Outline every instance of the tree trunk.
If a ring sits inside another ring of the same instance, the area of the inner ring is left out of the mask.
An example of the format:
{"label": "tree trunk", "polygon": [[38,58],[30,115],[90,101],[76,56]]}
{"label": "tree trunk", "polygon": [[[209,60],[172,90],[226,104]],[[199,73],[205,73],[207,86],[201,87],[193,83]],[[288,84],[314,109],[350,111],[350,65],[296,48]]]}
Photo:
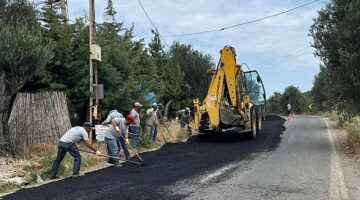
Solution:
{"label": "tree trunk", "polygon": [[167,120],[168,119],[168,115],[170,107],[170,105],[172,101],[170,99],[166,104],[164,114],[164,119]]}
{"label": "tree trunk", "polygon": [[8,96],[6,90],[5,92],[4,101],[2,113],[1,112],[2,118],[2,122],[4,141],[5,147],[7,147],[6,149],[14,158],[15,156],[15,149],[13,144],[12,143],[10,135],[9,123],[8,123],[10,115],[12,105],[11,104],[11,96]]}

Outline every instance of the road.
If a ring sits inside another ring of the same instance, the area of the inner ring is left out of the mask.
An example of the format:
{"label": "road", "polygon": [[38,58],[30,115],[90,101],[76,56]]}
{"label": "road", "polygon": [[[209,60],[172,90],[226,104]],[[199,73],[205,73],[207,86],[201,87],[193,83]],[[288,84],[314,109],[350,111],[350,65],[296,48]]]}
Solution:
{"label": "road", "polygon": [[69,178],[44,185],[34,188],[24,189],[4,197],[2,199],[143,199],[284,199],[360,199],[359,190],[360,173],[359,164],[345,156],[342,152],[337,150],[336,142],[339,138],[340,131],[330,128],[324,118],[299,116],[288,122],[279,116],[269,116],[264,124],[264,130],[254,141],[244,137],[226,136],[213,141],[201,142],[195,136],[185,143],[177,144],[166,144],[159,151],[143,153],[142,157],[147,163],[143,166],[135,166],[131,164],[126,164],[120,168],[108,168],[96,171],[77,178]]}

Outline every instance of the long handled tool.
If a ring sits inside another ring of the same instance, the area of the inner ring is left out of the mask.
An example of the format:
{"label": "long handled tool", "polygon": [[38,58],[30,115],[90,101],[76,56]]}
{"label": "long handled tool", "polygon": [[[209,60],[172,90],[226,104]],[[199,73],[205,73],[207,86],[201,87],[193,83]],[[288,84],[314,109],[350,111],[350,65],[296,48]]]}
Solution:
{"label": "long handled tool", "polygon": [[[168,133],[168,136],[169,134],[172,139],[173,139],[173,138],[167,125],[162,115],[160,113],[160,118],[162,121]],[[165,139],[163,132],[162,134]],[[166,143],[166,140],[165,141]]]}
{"label": "long handled tool", "polygon": [[[126,162],[133,163],[139,165],[143,165],[143,162],[138,162],[129,160],[123,159],[119,157],[115,157],[102,154],[101,154],[98,156],[104,157],[111,158],[119,160]],[[97,155],[95,154],[97,153],[89,151],[81,149],[79,149],[79,151],[87,153],[93,154]]]}
{"label": "long handled tool", "polygon": [[[143,160],[139,155],[135,149],[133,148],[131,144],[129,145],[130,147],[136,155],[141,161],[142,163],[143,161]],[[125,140],[126,140],[122,134],[120,134],[120,137]]]}

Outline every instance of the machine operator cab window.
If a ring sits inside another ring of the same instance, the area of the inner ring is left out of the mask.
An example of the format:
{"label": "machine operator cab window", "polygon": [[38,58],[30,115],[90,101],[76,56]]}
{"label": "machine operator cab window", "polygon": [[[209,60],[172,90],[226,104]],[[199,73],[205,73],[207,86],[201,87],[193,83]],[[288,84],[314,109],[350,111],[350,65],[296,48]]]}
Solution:
{"label": "machine operator cab window", "polygon": [[257,72],[258,71],[247,71],[249,72],[244,72],[245,86],[250,97],[250,101],[255,105],[262,105],[266,104],[266,96],[263,84],[261,79]]}

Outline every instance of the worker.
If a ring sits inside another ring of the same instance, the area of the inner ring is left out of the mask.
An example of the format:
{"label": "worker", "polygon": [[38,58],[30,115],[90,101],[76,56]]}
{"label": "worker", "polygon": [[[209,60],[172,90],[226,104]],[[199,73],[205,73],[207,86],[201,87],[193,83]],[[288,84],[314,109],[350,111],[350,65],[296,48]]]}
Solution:
{"label": "worker", "polygon": [[159,103],[157,105],[157,113],[156,111],[157,115],[157,119],[159,120],[163,120],[164,119],[163,116],[163,112],[164,108],[163,104]]}
{"label": "worker", "polygon": [[117,118],[123,118],[123,115],[115,109],[112,109],[109,113],[107,117],[102,123],[102,125],[105,125],[110,124],[112,119]]}
{"label": "worker", "polygon": [[56,176],[59,166],[67,152],[74,158],[73,167],[73,177],[79,176],[79,174],[81,163],[81,156],[76,145],[76,143],[81,142],[79,141],[84,141],[86,146],[95,152],[96,152],[96,155],[101,155],[100,151],[99,151],[90,143],[88,135],[92,129],[91,127],[92,127],[91,123],[87,122],[85,122],[81,128],[81,126],[77,126],[70,129],[61,137],[59,142],[58,143],[58,149],[57,156],[52,166],[52,168],[50,176],[51,179],[55,179],[58,177]]}
{"label": "worker", "polygon": [[142,105],[138,102],[135,102],[134,106],[133,104],[133,109],[131,110],[130,115],[132,115],[136,118],[135,119],[134,123],[131,123],[129,127],[129,131],[131,135],[132,143],[131,145],[136,149],[139,145],[138,144],[138,140],[141,130],[140,117],[140,113]]}
{"label": "worker", "polygon": [[[108,155],[112,157],[118,157],[121,146],[123,148],[126,159],[130,159],[130,155],[128,150],[127,148],[127,144],[129,144],[128,135],[128,128],[130,124],[130,123],[134,123],[135,118],[133,115],[129,115],[125,118],[121,118],[123,117],[112,119],[111,122],[111,126],[108,127],[105,132],[105,142],[107,147]],[[121,165],[118,160],[113,158],[109,158],[107,162],[111,164],[116,167],[122,166]]]}
{"label": "worker", "polygon": [[180,125],[182,129],[183,128],[187,127],[188,128],[188,132],[190,136],[191,134],[191,129],[189,125],[189,124],[191,120],[191,111],[189,107],[185,107],[187,108],[180,110],[176,112],[176,118],[180,121]]}
{"label": "worker", "polygon": [[157,136],[158,121],[157,114],[158,107],[157,103],[153,103],[152,106],[152,108],[148,109],[146,113],[147,114],[146,125],[147,132],[149,133],[149,140],[151,141],[155,141]]}
{"label": "worker", "polygon": [[292,107],[290,103],[287,104],[288,116],[288,120],[290,120],[291,119]]}

